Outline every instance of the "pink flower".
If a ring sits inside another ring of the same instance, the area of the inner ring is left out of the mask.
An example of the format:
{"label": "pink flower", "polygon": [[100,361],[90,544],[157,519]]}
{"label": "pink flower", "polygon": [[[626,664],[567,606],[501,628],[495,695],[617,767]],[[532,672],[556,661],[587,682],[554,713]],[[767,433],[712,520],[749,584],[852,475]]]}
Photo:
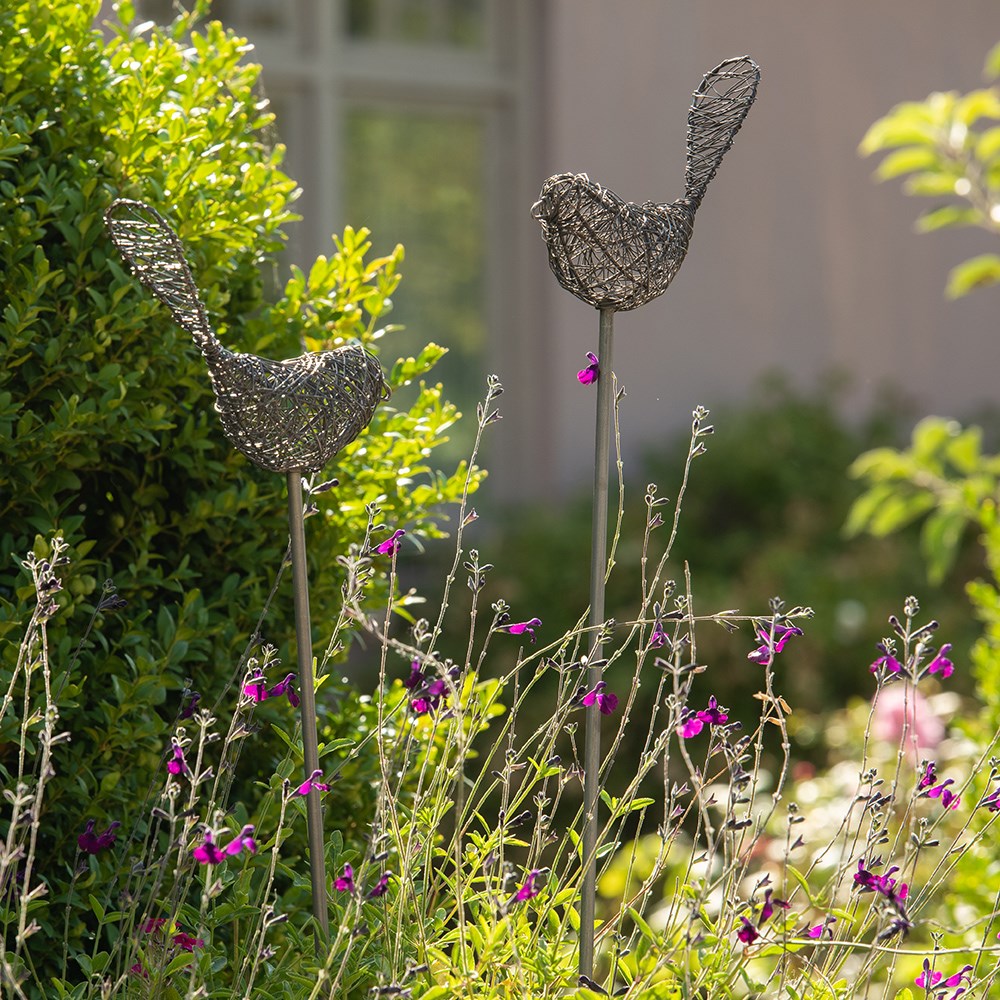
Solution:
{"label": "pink flower", "polygon": [[336,879],[334,884],[337,892],[347,892],[354,893],[355,885],[353,878],[353,869],[351,865],[345,863],[342,876]]}
{"label": "pink flower", "polygon": [[304,796],[309,794],[312,790],[323,791],[328,791],[330,787],[329,784],[318,780],[322,775],[322,770],[315,770],[308,779],[301,784],[297,789],[297,794]]}
{"label": "pink flower", "polygon": [[540,870],[532,869],[528,874],[524,883],[518,890],[515,895],[514,900],[519,902],[528,900],[538,895],[539,891],[535,884],[538,877],[541,873]]}
{"label": "pink flower", "polygon": [[616,695],[612,693],[604,693],[604,690],[607,686],[605,681],[599,681],[594,689],[584,694],[582,698],[581,702],[584,707],[589,707],[596,704],[602,714],[609,715],[613,713],[618,704],[618,699]]}
{"label": "pink flower", "polygon": [[249,853],[256,853],[258,847],[252,836],[254,825],[245,825],[237,835],[223,848],[218,847],[214,842],[213,835],[210,830],[206,830],[202,844],[192,850],[192,855],[200,864],[219,864],[228,856],[233,856],[245,850]]}
{"label": "pink flower", "polygon": [[927,668],[927,673],[931,674],[940,673],[943,680],[947,678],[954,672],[954,666],[951,660],[947,656],[953,646],[950,644],[943,644],[937,654]]}
{"label": "pink flower", "polygon": [[757,636],[762,644],[755,650],[748,654],[747,658],[753,662],[763,665],[769,664],[777,653],[782,652],[787,641],[794,635],[800,636],[804,634],[802,630],[793,626],[784,626],[776,624],[773,627],[773,644],[771,636],[771,627],[769,623],[757,624]]}
{"label": "pink flower", "polygon": [[168,760],[167,765],[167,769],[171,774],[178,775],[187,773],[188,769],[183,750],[176,740],[173,744],[172,759]]}
{"label": "pink flower", "polygon": [[498,626],[498,630],[512,634],[518,635],[528,633],[531,643],[535,643],[535,638],[534,629],[542,624],[542,620],[536,617],[527,621]]}
{"label": "pink flower", "polygon": [[394,555],[399,551],[401,538],[406,534],[405,529],[396,529],[391,536],[378,545],[375,550],[378,554],[385,555]]}
{"label": "pink flower", "polygon": [[581,370],[577,373],[577,378],[580,383],[584,385],[589,385],[594,383],[598,380],[600,372],[599,365],[599,358],[592,352],[587,352],[587,357],[590,362],[587,367]]}
{"label": "pink flower", "polygon": [[918,756],[925,752],[934,750],[945,737],[945,726],[933,710],[925,697],[912,685],[899,683],[879,689],[876,698],[872,726],[872,734],[875,739],[896,746],[903,744],[903,748]]}

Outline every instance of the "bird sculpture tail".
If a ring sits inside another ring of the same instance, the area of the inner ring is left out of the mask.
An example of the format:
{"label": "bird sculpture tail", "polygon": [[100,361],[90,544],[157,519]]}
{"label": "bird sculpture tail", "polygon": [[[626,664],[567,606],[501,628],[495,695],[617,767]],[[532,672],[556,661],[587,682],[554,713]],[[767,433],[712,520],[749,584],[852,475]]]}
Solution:
{"label": "bird sculpture tail", "polygon": [[686,197],[696,208],[700,203],[706,190],[755,99],[760,73],[758,65],[749,57],[744,56],[727,60],[706,74],[693,96],[688,118],[686,184]]}
{"label": "bird sculpture tail", "polygon": [[176,233],[159,213],[145,203],[127,199],[117,199],[105,213],[105,223],[111,239],[138,280],[169,308],[176,322],[191,335],[203,353],[212,354],[224,350],[213,332],[185,255],[183,245]]}

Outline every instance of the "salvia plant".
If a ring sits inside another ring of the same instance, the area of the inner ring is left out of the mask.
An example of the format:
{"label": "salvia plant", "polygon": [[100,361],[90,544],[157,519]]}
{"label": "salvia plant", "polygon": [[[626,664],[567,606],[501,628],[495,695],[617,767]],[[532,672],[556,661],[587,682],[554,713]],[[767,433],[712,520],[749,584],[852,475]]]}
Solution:
{"label": "salvia plant", "polygon": [[[55,537],[47,555],[23,560],[36,600],[1,707],[18,724],[19,744],[5,760],[6,831],[1,862],[4,988],[13,996],[532,997],[986,997],[996,977],[997,886],[983,910],[970,910],[950,887],[991,870],[990,831],[1000,809],[1000,761],[995,736],[976,745],[954,730],[948,681],[962,665],[910,597],[868,662],[854,665],[872,684],[869,706],[837,714],[839,757],[824,773],[799,769],[793,760],[793,710],[779,689],[807,635],[812,611],[773,600],[757,614],[697,609],[689,569],[679,583],[666,576],[688,475],[712,428],[697,408],[681,487],[671,505],[653,483],[646,488],[642,583],[631,620],[602,624],[606,681],[592,691],[586,686],[587,651],[595,641],[584,615],[563,629],[488,593],[491,565],[469,539],[481,526],[466,494],[459,503],[454,559],[433,618],[410,620],[396,598],[373,614],[364,594],[386,570],[399,593],[404,530],[369,506],[367,531],[344,556],[342,600],[327,628],[362,633],[378,680],[370,700],[359,701],[352,731],[324,740],[321,772],[304,777],[294,720],[297,686],[272,646],[252,644],[216,706],[190,696],[162,748],[158,777],[143,801],[109,819],[79,814],[76,838],[42,867],[35,843],[58,804],[48,801],[59,744],[102,736],[65,730],[60,709],[73,695],[73,663],[54,663],[47,639],[67,561],[65,542]],[[331,937],[313,932],[302,838],[305,793],[331,795],[367,746],[374,748],[373,807],[365,835],[354,842],[327,828]],[[593,979],[579,979],[576,961],[581,868],[580,722],[597,712],[605,726],[598,856],[598,965]],[[713,669],[698,660],[698,630],[722,627],[760,680],[756,718],[738,718],[714,697],[694,698],[691,683]],[[265,710],[288,742],[251,812],[233,792],[239,762],[254,750]],[[524,728],[521,714],[547,674],[558,680],[545,723]],[[478,440],[499,415],[500,383],[492,376],[478,414]],[[445,630],[467,632],[467,656],[449,661],[435,652]],[[348,698],[321,662],[316,680],[321,699]],[[469,614],[450,621],[451,589],[465,585],[472,596]],[[634,715],[635,693],[644,682],[657,689],[651,716]],[[643,735],[638,759],[619,758],[625,734],[637,727]],[[43,927],[61,927],[61,947],[52,947]],[[107,612],[120,598],[110,586],[101,598]]]}

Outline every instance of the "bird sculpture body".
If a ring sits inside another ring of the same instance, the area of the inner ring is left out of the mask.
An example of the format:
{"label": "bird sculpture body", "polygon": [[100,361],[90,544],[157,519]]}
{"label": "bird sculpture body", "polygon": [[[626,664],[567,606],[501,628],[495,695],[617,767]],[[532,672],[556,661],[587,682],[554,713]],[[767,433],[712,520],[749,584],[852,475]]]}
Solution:
{"label": "bird sculpture body", "polygon": [[120,198],[109,207],[105,221],[112,240],[137,279],[169,308],[176,322],[192,336],[207,362],[223,430],[234,446],[260,467],[276,472],[316,472],[368,425],[379,402],[389,394],[379,361],[357,344],[279,361],[228,350],[214,334],[178,236],[158,212],[141,202]]}
{"label": "bird sculpture body", "polygon": [[560,284],[580,299],[600,309],[619,311],[634,309],[662,294],[677,273],[686,255],[693,231],[695,214],[707,188],[754,101],[760,75],[758,64],[746,56],[725,61],[707,74],[694,94],[688,117],[685,196],[669,204],[627,202],[583,174],[560,173],[546,180],[531,213],[541,224],[550,266]]}

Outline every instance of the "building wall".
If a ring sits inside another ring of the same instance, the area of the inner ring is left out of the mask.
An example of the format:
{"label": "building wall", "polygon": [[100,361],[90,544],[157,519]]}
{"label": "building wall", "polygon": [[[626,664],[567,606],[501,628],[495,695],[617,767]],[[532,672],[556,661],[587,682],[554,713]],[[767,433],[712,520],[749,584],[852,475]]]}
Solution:
{"label": "building wall", "polygon": [[[998,290],[986,290],[952,303],[943,297],[947,269],[968,256],[998,248],[996,239],[974,229],[916,236],[912,222],[927,200],[906,198],[898,183],[874,184],[875,159],[862,160],[855,150],[868,126],[897,103],[943,89],[967,90],[983,85],[980,72],[987,49],[1000,38],[1000,12],[991,0],[952,5],[926,0],[878,4],[857,0],[826,4],[758,0],[751,4],[650,0],[551,0],[547,10],[542,174],[581,169],[630,200],[670,201],[682,193],[685,117],[689,96],[704,72],[726,57],[750,53],[763,68],[758,100],[705,198],[685,266],[664,296],[638,311],[616,316],[615,367],[628,392],[623,417],[625,451],[630,455],[687,425],[694,405],[718,406],[742,398],[762,372],[779,367],[806,389],[832,367],[849,371],[854,385],[847,402],[850,413],[864,412],[887,381],[908,391],[922,411],[958,415],[977,402],[999,400],[1000,344],[996,322]],[[552,281],[544,287],[541,311],[552,339],[553,486],[586,481],[592,444],[592,394],[576,385],[571,375],[597,341],[597,315]],[[546,267],[539,240],[537,267]]]}

